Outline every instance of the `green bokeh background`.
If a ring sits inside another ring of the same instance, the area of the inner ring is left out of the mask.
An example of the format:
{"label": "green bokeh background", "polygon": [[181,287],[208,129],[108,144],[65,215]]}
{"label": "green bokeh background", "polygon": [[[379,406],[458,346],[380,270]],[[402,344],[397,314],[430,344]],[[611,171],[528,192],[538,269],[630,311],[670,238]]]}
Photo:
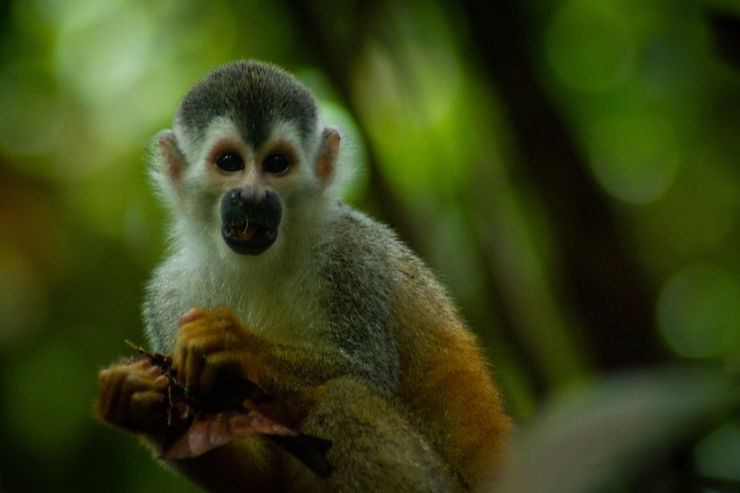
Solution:
{"label": "green bokeh background", "polygon": [[[570,429],[569,437],[586,444],[591,432],[550,418],[568,408],[593,417],[605,402],[638,400],[647,392],[656,401],[639,415],[672,424],[654,437],[639,426],[626,427],[619,439],[637,446],[647,439],[666,460],[658,467],[626,446],[628,461],[607,459],[609,491],[634,491],[637,476],[648,492],[654,485],[695,484],[709,492],[712,485],[740,485],[740,434],[737,381],[740,345],[740,6],[733,1],[503,1],[485,19],[475,2],[344,2],[280,1],[0,0],[0,480],[0,491],[190,491],[196,489],[155,463],[133,438],[94,422],[91,412],[98,369],[131,352],[122,340],[144,341],[139,306],[147,275],[162,256],[164,214],[151,191],[145,170],[151,136],[169,125],[178,100],[211,66],[241,57],[275,61],[296,74],[318,96],[327,123],[339,125],[349,146],[344,159],[355,171],[345,199],[391,225],[440,274],[482,342],[511,413],[526,437],[518,447],[535,457],[548,434]],[[576,460],[609,447],[610,437],[592,448],[569,445]],[[673,367],[702,375],[677,386]],[[631,414],[614,412],[610,419],[639,420]],[[693,406],[674,405],[679,396]]]}

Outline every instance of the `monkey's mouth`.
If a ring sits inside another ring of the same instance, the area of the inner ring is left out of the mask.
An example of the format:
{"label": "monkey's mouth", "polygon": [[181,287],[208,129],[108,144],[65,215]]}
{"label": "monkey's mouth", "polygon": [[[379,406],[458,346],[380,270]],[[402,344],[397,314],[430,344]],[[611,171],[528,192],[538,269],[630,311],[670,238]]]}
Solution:
{"label": "monkey's mouth", "polygon": [[229,225],[224,224],[222,228],[222,236],[227,245],[235,252],[241,254],[256,255],[263,252],[273,244],[277,237],[277,229],[264,225],[256,224],[245,221],[246,222]]}
{"label": "monkey's mouth", "polygon": [[258,255],[268,249],[275,241],[278,235],[278,227],[280,223],[282,214],[282,207],[276,193],[270,190],[262,191],[250,187],[234,189],[228,192],[224,197],[221,202],[222,236],[225,242],[235,253],[243,255]]}

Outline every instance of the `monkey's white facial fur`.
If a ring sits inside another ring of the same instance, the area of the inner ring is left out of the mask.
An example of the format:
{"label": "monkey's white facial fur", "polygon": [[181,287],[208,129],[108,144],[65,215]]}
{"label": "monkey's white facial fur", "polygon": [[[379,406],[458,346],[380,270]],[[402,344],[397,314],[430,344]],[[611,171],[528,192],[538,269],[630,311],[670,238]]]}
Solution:
{"label": "monkey's white facial fur", "polygon": [[195,166],[196,179],[212,192],[207,197],[219,196],[220,200],[215,204],[210,204],[213,212],[211,224],[220,224],[220,238],[233,252],[242,255],[258,255],[271,248],[278,238],[284,209],[283,200],[295,195],[302,184],[308,183],[311,177],[303,172],[309,157],[301,149],[300,142],[292,122],[282,122],[276,126],[260,149],[253,149],[242,138],[234,122],[220,117],[212,122],[207,131],[202,159],[203,167]]}

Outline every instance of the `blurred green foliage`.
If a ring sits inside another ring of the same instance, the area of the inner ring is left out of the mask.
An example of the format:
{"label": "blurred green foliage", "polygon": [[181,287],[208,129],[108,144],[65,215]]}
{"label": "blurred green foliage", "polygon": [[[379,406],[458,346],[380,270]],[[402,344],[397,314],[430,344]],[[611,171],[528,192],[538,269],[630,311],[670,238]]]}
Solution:
{"label": "blurred green foliage", "polygon": [[[740,7],[733,2],[640,2],[633,0],[500,2],[495,19],[515,25],[517,36],[495,27],[480,29],[474,2],[451,6],[443,2],[179,1],[7,0],[0,3],[0,434],[0,491],[192,491],[196,489],[158,466],[131,437],[103,427],[91,418],[97,370],[129,352],[122,340],[143,341],[139,307],[144,280],[163,253],[163,215],[147,183],[145,164],[151,135],[169,126],[177,100],[213,65],[242,57],[273,61],[296,73],[319,97],[327,123],[340,125],[350,145],[345,159],[356,168],[346,199],[393,225],[445,280],[486,349],[511,413],[521,424],[523,457],[549,457],[555,472],[557,455],[611,462],[616,453],[633,458],[593,477],[542,476],[581,491],[604,491],[597,481],[609,482],[611,491],[631,491],[629,478],[642,477],[642,486],[688,480],[715,486],[740,485],[740,431],[737,378],[740,350],[740,69],[725,40],[739,40]],[[637,367],[702,365],[702,373],[643,373]],[[658,466],[636,450],[649,441],[652,453],[683,459]],[[708,20],[709,11],[728,21],[720,37]],[[613,384],[610,373],[633,370],[627,384]],[[616,422],[620,433],[591,436],[593,426],[607,429]],[[546,437],[566,435],[559,448],[550,449]],[[596,416],[594,425],[577,426],[578,416]],[[670,479],[663,483],[644,480],[652,473]],[[643,410],[627,405],[649,397]],[[609,288],[614,272],[626,278]],[[552,419],[564,408],[570,420]],[[552,105],[553,120],[540,102]]]}

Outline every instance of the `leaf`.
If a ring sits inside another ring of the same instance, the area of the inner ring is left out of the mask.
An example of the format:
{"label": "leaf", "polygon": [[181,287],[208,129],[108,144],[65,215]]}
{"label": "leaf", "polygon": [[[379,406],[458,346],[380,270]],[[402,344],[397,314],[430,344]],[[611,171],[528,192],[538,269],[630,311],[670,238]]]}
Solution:
{"label": "leaf", "polygon": [[162,453],[161,458],[167,460],[173,460],[197,457],[213,449],[227,444],[235,440],[253,436],[259,434],[285,436],[297,436],[297,433],[253,410],[230,410],[207,414],[198,417],[185,432],[170,446]]}
{"label": "leaf", "polygon": [[659,464],[667,462],[677,449],[688,447],[709,430],[722,422],[740,403],[736,382],[719,372],[695,368],[664,368],[628,373],[610,377],[562,394],[545,408],[541,414],[523,428],[511,461],[495,491],[502,493],[525,491],[529,493],[588,493],[596,491],[636,491],[632,486],[635,481],[644,480],[657,473]]}

